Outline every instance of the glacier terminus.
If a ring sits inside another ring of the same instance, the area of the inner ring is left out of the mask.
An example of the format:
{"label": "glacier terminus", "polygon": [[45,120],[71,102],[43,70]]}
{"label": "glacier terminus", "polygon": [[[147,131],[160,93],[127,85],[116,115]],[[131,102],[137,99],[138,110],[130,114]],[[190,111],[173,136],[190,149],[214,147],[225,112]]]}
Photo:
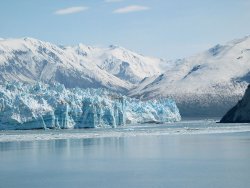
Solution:
{"label": "glacier terminus", "polygon": [[127,97],[117,93],[104,89],[97,89],[65,88],[64,85],[57,83],[50,85],[40,83],[32,84],[27,84],[15,82],[9,82],[0,85],[0,130],[9,129],[13,130],[18,129],[64,129],[85,128],[108,127],[112,127],[123,126],[132,123],[143,123],[154,122],[158,123],[173,122],[181,120],[181,117],[178,109],[174,101],[170,99],[157,99],[145,101],[141,101],[137,99]]}

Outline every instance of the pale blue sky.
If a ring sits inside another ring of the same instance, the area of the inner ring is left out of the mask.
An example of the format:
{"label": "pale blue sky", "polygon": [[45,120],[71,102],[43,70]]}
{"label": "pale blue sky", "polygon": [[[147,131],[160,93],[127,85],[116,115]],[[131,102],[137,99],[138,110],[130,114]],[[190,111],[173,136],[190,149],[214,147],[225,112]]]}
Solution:
{"label": "pale blue sky", "polygon": [[250,0],[144,0],[0,0],[0,37],[5,38],[12,38],[28,36],[51,42],[58,44],[69,45],[73,45],[81,42],[85,44],[101,46],[107,46],[111,44],[119,45],[143,54],[167,59],[180,58],[191,55],[204,50],[218,43],[222,43],[236,38],[240,38],[250,34]]}

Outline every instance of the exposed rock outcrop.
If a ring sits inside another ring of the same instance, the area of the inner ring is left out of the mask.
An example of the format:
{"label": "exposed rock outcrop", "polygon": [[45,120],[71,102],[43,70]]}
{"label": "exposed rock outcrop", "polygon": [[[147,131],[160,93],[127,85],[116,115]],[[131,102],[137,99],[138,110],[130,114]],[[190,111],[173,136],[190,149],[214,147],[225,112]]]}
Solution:
{"label": "exposed rock outcrop", "polygon": [[225,114],[223,118],[222,118],[220,122],[223,123],[250,123],[250,85],[249,85],[242,99],[242,100],[239,101],[236,106],[235,106]]}

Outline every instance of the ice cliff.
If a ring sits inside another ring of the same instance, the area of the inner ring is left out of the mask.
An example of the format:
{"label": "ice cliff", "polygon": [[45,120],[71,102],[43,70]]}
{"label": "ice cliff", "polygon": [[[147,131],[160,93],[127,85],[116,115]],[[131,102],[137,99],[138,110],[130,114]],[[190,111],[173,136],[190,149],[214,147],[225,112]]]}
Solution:
{"label": "ice cliff", "polygon": [[0,129],[34,129],[61,128],[65,129],[82,128],[109,127],[113,127],[122,126],[128,123],[164,122],[169,122],[178,121],[181,119],[178,108],[173,100],[167,99],[143,101],[126,97],[116,93],[103,89],[84,89],[76,88],[66,89],[63,85],[59,84],[47,85],[39,83],[31,85],[32,84],[14,83],[13,82],[0,85]]}
{"label": "ice cliff", "polygon": [[250,123],[250,85],[249,85],[243,97],[232,109],[227,112],[221,120],[220,122],[223,123]]}

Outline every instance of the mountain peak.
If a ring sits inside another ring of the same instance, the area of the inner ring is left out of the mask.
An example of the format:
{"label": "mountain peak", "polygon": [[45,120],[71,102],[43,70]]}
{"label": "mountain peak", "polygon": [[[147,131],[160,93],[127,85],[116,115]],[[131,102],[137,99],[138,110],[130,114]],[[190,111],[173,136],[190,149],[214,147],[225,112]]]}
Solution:
{"label": "mountain peak", "polygon": [[135,53],[130,50],[118,45],[109,45],[108,49],[109,48],[111,50],[117,50],[129,52],[133,53]]}
{"label": "mountain peak", "polygon": [[208,50],[208,51],[212,56],[216,56],[217,55],[223,50],[224,46],[223,46],[219,44],[216,45]]}
{"label": "mountain peak", "polygon": [[76,46],[82,49],[89,49],[89,50],[93,49],[93,47],[88,45],[82,44],[84,43],[80,43]]}
{"label": "mountain peak", "polygon": [[0,82],[5,80],[10,81],[18,81],[30,83],[41,81],[47,83],[58,82],[63,84],[67,87],[102,87],[109,88],[116,91],[126,91],[145,77],[155,75],[162,71],[161,67],[164,62],[156,58],[148,58],[140,55],[121,47],[113,45],[109,48],[97,48],[82,44],[81,43],[75,46],[66,46],[62,47],[49,42],[45,42],[29,37],[22,37],[24,38],[12,39],[7,39],[0,43],[0,70],[4,70],[0,77]]}
{"label": "mountain peak", "polygon": [[232,46],[234,46],[245,42],[249,42],[250,45],[250,35],[248,35],[242,38],[236,39],[235,39],[227,43],[227,45]]}
{"label": "mountain peak", "polygon": [[112,44],[108,46],[110,47],[108,48],[112,49],[121,48],[117,45],[114,45]]}
{"label": "mountain peak", "polygon": [[24,37],[19,40],[23,40],[23,41],[36,45],[34,44],[39,45],[43,43],[48,43],[50,42],[46,42],[36,39],[37,38],[28,37]]}
{"label": "mountain peak", "polygon": [[30,37],[23,37],[22,39],[26,41],[38,41],[40,40]]}

